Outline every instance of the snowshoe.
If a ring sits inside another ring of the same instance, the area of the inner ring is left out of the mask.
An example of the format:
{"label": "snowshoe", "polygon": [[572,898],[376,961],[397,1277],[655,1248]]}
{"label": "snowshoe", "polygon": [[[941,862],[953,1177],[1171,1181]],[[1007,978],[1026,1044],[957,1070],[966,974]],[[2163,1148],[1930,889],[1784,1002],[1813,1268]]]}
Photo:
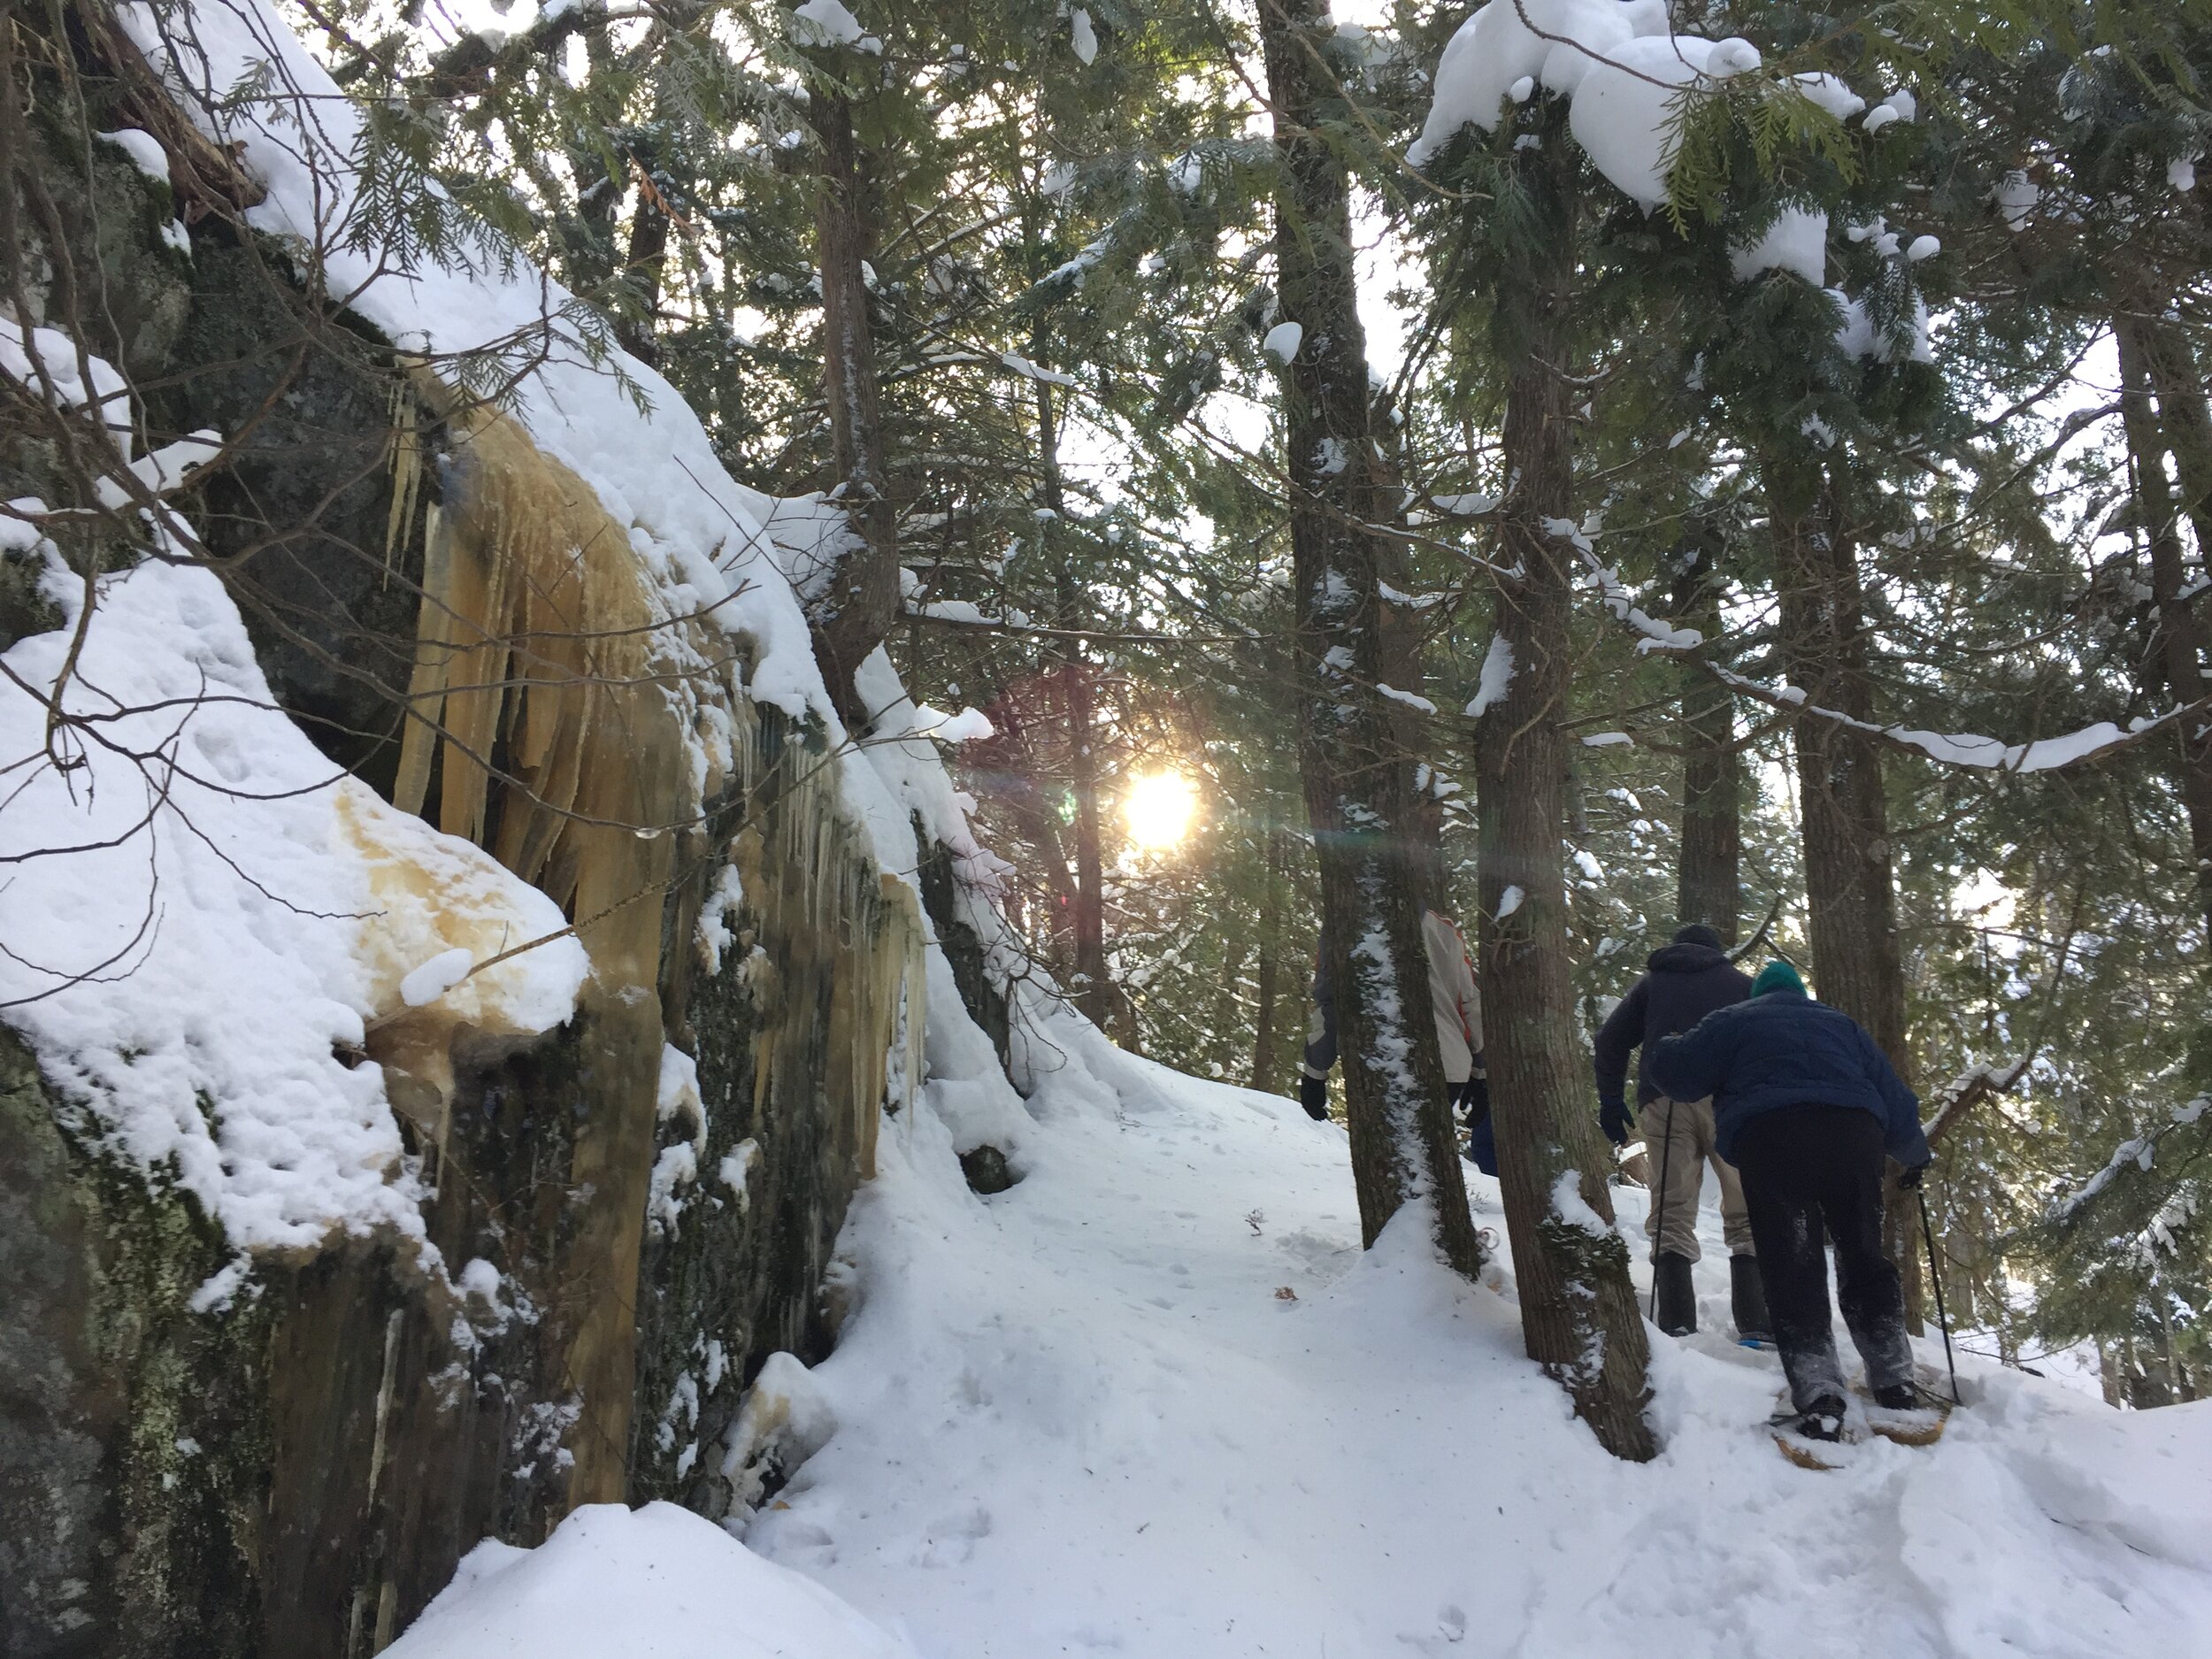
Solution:
{"label": "snowshoe", "polygon": [[1901,1445],[1932,1446],[1943,1433],[1955,1402],[1917,1380],[1871,1391],[1865,1413],[1869,1431]]}
{"label": "snowshoe", "polygon": [[1769,1418],[1767,1428],[1782,1455],[1795,1465],[1813,1471],[1832,1471],[1844,1466],[1848,1457],[1847,1448],[1859,1441],[1861,1435],[1847,1402],[1839,1398],[1823,1399],[1801,1412],[1794,1409],[1786,1394],[1781,1397],[1783,1409]]}

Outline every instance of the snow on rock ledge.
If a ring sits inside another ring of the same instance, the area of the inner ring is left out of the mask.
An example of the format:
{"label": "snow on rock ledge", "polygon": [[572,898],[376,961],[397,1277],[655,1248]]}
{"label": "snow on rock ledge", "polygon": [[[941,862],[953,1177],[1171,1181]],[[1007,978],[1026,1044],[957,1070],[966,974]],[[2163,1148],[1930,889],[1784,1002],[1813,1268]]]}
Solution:
{"label": "snow on rock ledge", "polygon": [[460,981],[431,1003],[409,1010],[401,983],[429,957],[465,949],[474,962],[561,927],[558,910],[478,849],[395,810],[333,768],[273,703],[236,608],[209,571],[152,560],[100,580],[96,618],[64,697],[73,713],[110,716],[70,772],[43,762],[46,708],[24,687],[49,695],[68,652],[83,586],[52,560],[46,589],[65,616],[63,628],[23,639],[5,654],[12,682],[0,685],[0,754],[26,766],[0,824],[0,855],[37,854],[0,893],[0,997],[62,1098],[86,1110],[97,1138],[149,1173],[171,1169],[242,1251],[308,1251],[337,1230],[424,1236],[381,1066],[347,1063],[404,1035],[435,1083],[456,1025],[521,1036],[567,1019],[585,972],[582,949],[565,938]]}
{"label": "snow on rock ledge", "polygon": [[[439,357],[477,351],[505,352],[530,370],[514,385],[514,414],[539,449],[583,479],[624,528],[668,616],[708,615],[757,646],[749,691],[796,718],[817,715],[837,741],[844,737],[825,692],[789,573],[816,559],[824,537],[842,533],[843,514],[811,498],[783,503],[731,480],[690,406],[657,372],[617,350],[598,357],[572,319],[574,296],[523,259],[503,270],[495,257],[396,269],[375,237],[362,239],[356,173],[362,141],[361,114],[265,0],[198,0],[163,16],[143,4],[122,4],[117,14],[152,64],[165,66],[182,107],[217,143],[234,146],[268,194],[247,216],[257,229],[311,248],[330,293],[405,349]],[[650,406],[641,411],[616,377],[618,370]],[[241,86],[264,88],[257,96],[233,97]]]}

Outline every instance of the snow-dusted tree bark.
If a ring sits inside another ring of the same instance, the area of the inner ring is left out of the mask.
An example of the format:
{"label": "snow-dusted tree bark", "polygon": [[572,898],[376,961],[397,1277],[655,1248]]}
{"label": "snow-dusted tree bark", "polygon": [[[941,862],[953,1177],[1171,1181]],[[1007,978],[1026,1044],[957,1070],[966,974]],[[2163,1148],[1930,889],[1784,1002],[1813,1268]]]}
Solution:
{"label": "snow-dusted tree bark", "polygon": [[[1906,1033],[1905,990],[1881,746],[1870,733],[1816,715],[1798,719],[1793,730],[1815,989],[1821,1000],[1844,1010],[1869,1032],[1908,1083],[1913,1071]],[[1784,651],[1791,682],[1805,689],[1809,703],[1864,722],[1874,718],[1863,586],[1847,507],[1820,463],[1802,451],[1776,447],[1761,460],[1778,581]],[[1916,1233],[1909,1223],[1915,1208],[1892,1183],[1886,1212],[1885,1247],[1902,1276],[1909,1323],[1918,1329],[1924,1296]]]}
{"label": "snow-dusted tree bark", "polygon": [[2200,556],[2212,556],[2212,409],[2208,409],[2202,367],[2190,337],[2171,321],[2162,318],[2154,320],[2129,319],[2119,326],[2124,349],[2139,362],[2142,376],[2155,396],[2160,429],[2173,458],[2182,506],[2192,522]]}
{"label": "snow-dusted tree bark", "polygon": [[1508,490],[1502,505],[1500,565],[1494,652],[1510,652],[1511,677],[1479,723],[1481,939],[1487,1065],[1500,1173],[1528,1354],[1566,1387],[1602,1445],[1620,1457],[1646,1461],[1656,1450],[1646,1412],[1648,1352],[1623,1242],[1616,1232],[1573,1011],[1562,837],[1568,775],[1564,717],[1571,672],[1572,480],[1565,309],[1572,280],[1573,166],[1559,106],[1538,117],[1540,145],[1517,151],[1516,165],[1530,222],[1524,254],[1500,279],[1496,318],[1499,351],[1509,375],[1503,441]]}
{"label": "snow-dusted tree bark", "polygon": [[626,279],[636,294],[638,315],[618,319],[615,333],[623,348],[645,364],[657,365],[661,356],[652,321],[663,288],[671,226],[656,173],[654,148],[648,143],[634,157],[649,188],[641,189],[624,265]]}
{"label": "snow-dusted tree bark", "polygon": [[[1701,923],[1715,928],[1730,946],[1736,942],[1740,900],[1742,764],[1735,744],[1732,698],[1724,686],[1694,663],[1682,666],[1683,800],[1678,875],[1678,924]],[[1674,607],[1677,618],[1714,639],[1721,633],[1717,579],[1711,547],[1688,549],[1675,587]]]}
{"label": "snow-dusted tree bark", "polygon": [[[2212,689],[2205,676],[2205,628],[2196,603],[2183,596],[2188,587],[2173,495],[2164,465],[2169,449],[2175,458],[2185,499],[2196,523],[2200,548],[2212,521],[2212,432],[2206,431],[2201,382],[2186,342],[2171,335],[2164,326],[2123,319],[2116,326],[2123,378],[2123,416],[2132,458],[2139,519],[2147,541],[2157,620],[2158,672],[2176,703],[2192,702]],[[2189,826],[2199,902],[2212,926],[2212,721],[2185,723],[2178,733],[2178,783]]]}
{"label": "snow-dusted tree bark", "polygon": [[[1797,721],[1793,733],[1809,903],[1814,976],[1820,998],[1843,1010],[1866,1027],[1903,1075],[1909,1075],[1901,961],[1896,927],[1896,900],[1879,744],[1870,734],[1810,715]],[[1855,544],[1818,463],[1805,456],[1770,454],[1763,465],[1779,594],[1785,656],[1792,682],[1806,690],[1808,702],[1863,721],[1874,717],[1862,584]]]}
{"label": "snow-dusted tree bark", "polygon": [[826,399],[834,467],[854,534],[808,605],[814,649],[832,698],[849,725],[864,724],[868,711],[859,706],[852,674],[889,633],[900,602],[895,515],[887,490],[877,373],[864,273],[874,242],[850,103],[843,92],[818,81],[810,101],[821,157],[817,223],[823,305]]}
{"label": "snow-dusted tree bark", "polygon": [[1291,505],[1302,772],[1320,876],[1324,951],[1334,995],[1346,1082],[1353,1167],[1366,1244],[1409,1202],[1430,1206],[1439,1249],[1453,1266],[1471,1276],[1480,1265],[1429,1002],[1425,959],[1406,841],[1412,809],[1412,762],[1398,739],[1390,703],[1378,693],[1386,651],[1373,515],[1377,508],[1365,341],[1357,312],[1346,168],[1318,128],[1336,85],[1323,56],[1336,33],[1324,0],[1261,0],[1260,17],[1279,165],[1275,242],[1281,318],[1302,331],[1283,375],[1286,460]]}

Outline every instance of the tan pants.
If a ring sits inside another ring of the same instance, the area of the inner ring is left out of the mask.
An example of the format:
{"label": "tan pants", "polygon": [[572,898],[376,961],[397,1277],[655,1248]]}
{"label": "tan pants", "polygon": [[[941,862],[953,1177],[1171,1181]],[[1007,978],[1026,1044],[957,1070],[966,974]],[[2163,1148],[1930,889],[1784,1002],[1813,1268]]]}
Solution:
{"label": "tan pants", "polygon": [[1718,1156],[1715,1144],[1715,1118],[1710,1098],[1679,1103],[1661,1096],[1641,1107],[1640,1130],[1646,1141],[1652,1196],[1646,1230],[1655,1254],[1678,1254],[1696,1261],[1701,1254],[1695,1231],[1704,1165],[1709,1163],[1718,1180],[1724,1233],[1731,1253],[1749,1255],[1754,1249],[1749,1217],[1737,1171]]}

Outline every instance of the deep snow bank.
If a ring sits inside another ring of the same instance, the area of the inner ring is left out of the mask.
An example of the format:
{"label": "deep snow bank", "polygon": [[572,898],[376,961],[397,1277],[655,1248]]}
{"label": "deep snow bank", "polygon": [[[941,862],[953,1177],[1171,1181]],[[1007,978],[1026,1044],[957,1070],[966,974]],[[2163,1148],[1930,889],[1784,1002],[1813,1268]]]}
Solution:
{"label": "deep snow bank", "polygon": [[711,1659],[913,1659],[913,1650],[877,1628],[811,1580],[762,1559],[710,1524],[671,1503],[655,1503],[633,1512],[618,1505],[590,1505],[571,1515],[542,1547],[528,1551],[488,1540],[465,1558],[453,1583],[388,1653],[394,1659],[642,1659],[648,1655]]}

